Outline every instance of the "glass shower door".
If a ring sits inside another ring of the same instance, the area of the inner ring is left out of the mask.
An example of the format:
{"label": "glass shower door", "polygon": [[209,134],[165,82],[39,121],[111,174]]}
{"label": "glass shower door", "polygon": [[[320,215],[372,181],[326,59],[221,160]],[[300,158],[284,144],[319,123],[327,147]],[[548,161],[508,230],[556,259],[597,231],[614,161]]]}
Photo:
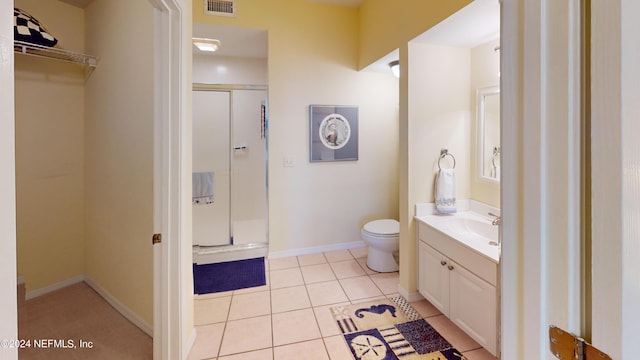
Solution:
{"label": "glass shower door", "polygon": [[232,214],[232,236],[234,245],[257,244],[263,244],[267,242],[267,157],[266,90],[233,90],[232,95],[232,129],[234,142],[233,146],[232,167],[232,200],[231,204]]}
{"label": "glass shower door", "polygon": [[[230,216],[231,200],[231,143],[230,139],[231,127],[230,92],[220,91],[193,91],[192,169],[194,174],[194,202],[192,210],[192,226],[193,245],[206,246],[219,246],[231,244]],[[206,201],[196,202],[198,191],[200,181],[208,181],[212,178],[212,202]]]}

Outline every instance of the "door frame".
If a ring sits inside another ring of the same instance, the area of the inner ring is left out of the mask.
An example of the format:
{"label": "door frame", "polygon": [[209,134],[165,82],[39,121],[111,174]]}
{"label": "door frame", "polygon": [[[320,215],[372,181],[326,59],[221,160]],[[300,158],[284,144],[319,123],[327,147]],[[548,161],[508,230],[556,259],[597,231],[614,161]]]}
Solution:
{"label": "door frame", "polygon": [[[13,0],[0,0],[0,93],[4,94],[0,98],[0,158],[0,168],[2,172],[0,179],[0,319],[0,341],[18,338],[17,319],[16,240],[16,195],[15,172],[15,157],[14,70],[13,35],[13,21],[12,14]],[[17,360],[19,350],[0,346],[0,356],[4,359]]]}
{"label": "door frame", "polygon": [[506,359],[550,359],[548,332],[549,325],[556,325],[575,333],[580,333],[583,321],[583,313],[581,272],[582,260],[580,172],[581,77],[580,0],[502,0],[501,24],[501,114],[503,176],[501,184],[501,206],[503,216],[501,274],[501,358]]}
{"label": "door frame", "polygon": [[[186,206],[184,194],[190,191],[190,182],[181,180],[190,177],[189,148],[190,120],[190,66],[191,60],[190,43],[192,22],[191,2],[187,0],[148,0],[154,8],[156,33],[155,40],[155,59],[154,130],[154,232],[164,233],[164,242],[154,248],[154,359],[185,359],[194,338],[192,312],[193,307],[190,277],[190,247],[187,224],[190,217],[190,207]],[[4,95],[0,99],[3,109],[9,109],[0,113],[0,148],[0,165],[4,175],[0,179],[0,198],[4,199],[0,205],[0,224],[2,239],[0,243],[0,275],[2,286],[0,293],[0,306],[2,318],[16,321],[3,321],[0,325],[0,339],[17,339],[15,189],[14,112],[14,75],[12,21],[10,8],[14,6],[11,0],[0,0],[2,18],[0,20],[0,88]],[[17,349],[1,349],[3,358],[17,359]]]}
{"label": "door frame", "polygon": [[[555,101],[575,111],[579,80],[575,72],[571,81],[554,77],[558,67],[571,74],[578,67],[580,39],[576,37],[576,19],[580,19],[578,4],[588,2],[545,0],[502,0],[501,30],[502,116],[503,177],[501,198],[503,213],[501,347],[503,359],[550,359],[548,326],[554,324],[580,335],[591,327],[591,342],[614,359],[634,358],[640,351],[640,330],[637,325],[640,321],[640,245],[637,240],[640,235],[638,165],[640,161],[640,125],[636,119],[640,111],[640,68],[636,65],[640,59],[640,46],[635,39],[640,27],[636,20],[640,12],[640,3],[632,0],[591,0],[591,65],[588,72],[591,77],[591,164],[591,189],[592,249],[592,292],[581,295],[580,248],[584,246],[576,236],[576,194],[557,197],[557,185],[550,180],[576,185],[575,164],[580,161],[576,154],[549,151],[564,143],[578,145],[575,117],[569,116]],[[570,214],[570,221],[557,237],[557,207]],[[572,170],[557,176],[558,164],[568,164]],[[569,24],[572,36],[563,39],[562,23]],[[581,297],[592,299],[592,311],[582,307]],[[574,281],[569,290],[558,289],[559,283]],[[562,124],[567,125],[559,137],[554,131]]]}
{"label": "door frame", "polygon": [[640,202],[640,182],[638,175],[640,160],[640,124],[638,120],[640,112],[640,70],[637,65],[640,60],[640,45],[637,41],[637,35],[640,29],[637,19],[640,14],[640,3],[632,0],[591,0],[591,26],[592,126],[592,215],[593,219],[592,234],[593,255],[592,340],[594,345],[615,359],[633,359],[640,353],[640,326],[640,261],[640,216]]}
{"label": "door frame", "polygon": [[185,359],[196,336],[193,327],[193,287],[191,279],[190,222],[191,212],[187,202],[191,187],[190,179],[191,175],[190,124],[191,44],[192,22],[191,2],[187,0],[148,0],[154,8],[154,23],[155,31],[154,48],[156,61],[154,68],[154,233],[162,233],[162,242],[153,246],[154,302],[153,359]]}

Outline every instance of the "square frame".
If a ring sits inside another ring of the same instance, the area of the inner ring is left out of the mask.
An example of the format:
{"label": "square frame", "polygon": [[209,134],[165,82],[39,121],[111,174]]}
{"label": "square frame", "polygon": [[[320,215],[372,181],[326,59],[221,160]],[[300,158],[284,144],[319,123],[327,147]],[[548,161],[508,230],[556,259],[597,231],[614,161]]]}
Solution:
{"label": "square frame", "polygon": [[358,106],[325,105],[309,105],[309,162],[316,162],[347,161],[358,161],[358,139],[359,135],[358,122]]}

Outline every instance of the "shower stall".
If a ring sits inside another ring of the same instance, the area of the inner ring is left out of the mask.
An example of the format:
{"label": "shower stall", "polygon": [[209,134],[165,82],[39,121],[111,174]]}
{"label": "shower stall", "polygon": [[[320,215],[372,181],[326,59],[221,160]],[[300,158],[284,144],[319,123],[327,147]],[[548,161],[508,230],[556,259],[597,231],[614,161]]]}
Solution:
{"label": "shower stall", "polygon": [[193,262],[200,264],[243,259],[266,256],[268,240],[267,175],[267,86],[193,84],[193,124],[192,147],[193,191],[192,227],[193,243]]}

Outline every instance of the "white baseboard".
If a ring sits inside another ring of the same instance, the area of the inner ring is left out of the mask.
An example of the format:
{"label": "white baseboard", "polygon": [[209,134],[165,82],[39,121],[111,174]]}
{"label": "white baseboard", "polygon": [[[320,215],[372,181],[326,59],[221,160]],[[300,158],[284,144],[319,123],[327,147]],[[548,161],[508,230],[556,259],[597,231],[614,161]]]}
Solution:
{"label": "white baseboard", "polygon": [[270,251],[268,255],[270,259],[304,255],[341,250],[345,250],[362,247],[364,247],[367,245],[362,241],[357,241],[355,242],[343,243],[314,247],[294,249],[279,251]]}
{"label": "white baseboard", "polygon": [[424,297],[418,292],[412,292],[410,293],[402,287],[403,286],[398,285],[398,290],[400,294],[401,295],[409,302],[419,301],[424,299]]}
{"label": "white baseboard", "polygon": [[88,276],[84,276],[84,281],[101,296],[124,317],[139,328],[144,332],[151,337],[153,337],[153,326],[144,320],[134,312],[126,306],[116,298],[105,289],[94,281]]}
{"label": "white baseboard", "polygon": [[[41,296],[66,287],[72,285],[82,282],[86,278],[81,274],[53,284],[31,291],[26,292],[25,299],[28,300]],[[24,283],[24,277],[23,279]]]}

